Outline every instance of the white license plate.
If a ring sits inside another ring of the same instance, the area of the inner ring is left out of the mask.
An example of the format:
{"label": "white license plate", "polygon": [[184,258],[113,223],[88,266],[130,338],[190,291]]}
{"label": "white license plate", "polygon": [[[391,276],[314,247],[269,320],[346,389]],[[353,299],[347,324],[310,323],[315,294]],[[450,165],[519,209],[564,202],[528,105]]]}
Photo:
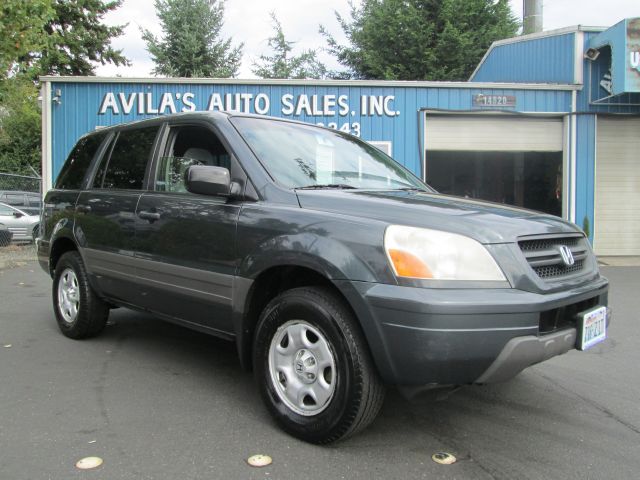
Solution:
{"label": "white license plate", "polygon": [[591,311],[584,313],[578,321],[578,344],[577,348],[580,350],[585,350],[604,340],[606,337],[606,327],[607,307],[600,307]]}

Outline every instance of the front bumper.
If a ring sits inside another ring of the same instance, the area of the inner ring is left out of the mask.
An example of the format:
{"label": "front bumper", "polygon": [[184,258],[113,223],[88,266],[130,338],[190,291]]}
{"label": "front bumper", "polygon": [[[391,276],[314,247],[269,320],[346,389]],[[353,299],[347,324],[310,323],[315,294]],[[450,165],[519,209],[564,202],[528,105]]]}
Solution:
{"label": "front bumper", "polygon": [[[587,284],[564,291],[547,294],[540,294],[514,289],[428,289],[350,281],[347,295],[363,325],[375,361],[385,383],[402,386],[457,385],[503,381],[513,377],[526,367],[573,349],[576,341],[575,314],[592,305],[608,306],[608,281],[602,276]],[[558,329],[548,329],[548,318],[551,313],[557,317]]]}

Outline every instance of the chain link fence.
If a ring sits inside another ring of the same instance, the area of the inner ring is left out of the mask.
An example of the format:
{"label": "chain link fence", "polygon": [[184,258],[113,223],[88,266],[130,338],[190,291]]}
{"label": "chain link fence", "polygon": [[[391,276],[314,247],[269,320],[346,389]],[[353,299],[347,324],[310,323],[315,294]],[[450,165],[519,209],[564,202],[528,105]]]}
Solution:
{"label": "chain link fence", "polygon": [[[5,173],[0,173],[0,200],[2,204],[0,210],[0,247],[9,247],[0,249],[0,268],[10,260],[19,257],[28,251],[32,253],[33,247],[27,244],[34,241],[39,224],[39,220],[34,220],[32,216],[39,215],[41,204],[41,186],[42,182],[40,177]],[[10,206],[20,209],[24,213],[20,216],[13,215]],[[29,253],[29,257],[34,256]]]}
{"label": "chain link fence", "polygon": [[0,191],[20,191],[37,193],[41,193],[41,178],[36,176],[29,176],[6,173],[0,173]]}

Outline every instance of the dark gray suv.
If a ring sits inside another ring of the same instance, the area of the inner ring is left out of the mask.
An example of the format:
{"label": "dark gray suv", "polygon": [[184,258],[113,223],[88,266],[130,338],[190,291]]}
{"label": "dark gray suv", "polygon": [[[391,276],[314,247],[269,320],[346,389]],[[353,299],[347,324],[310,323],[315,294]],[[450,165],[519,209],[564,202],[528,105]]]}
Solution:
{"label": "dark gray suv", "polygon": [[241,363],[253,371],[267,408],[285,431],[314,443],[329,443],[359,431],[375,418],[383,401],[385,385],[397,386],[408,395],[438,385],[480,384],[507,380],[529,366],[573,349],[584,350],[606,338],[608,281],[599,275],[597,262],[583,233],[575,226],[556,217],[495,204],[440,195],[380,151],[351,135],[306,124],[250,115],[190,112],[95,131],[79,139],[45,200],[42,237],[37,245],[40,264],[53,278],[53,305],[58,324],[64,335],[77,339],[99,334],[113,305],[147,311],[167,320],[236,342]]}

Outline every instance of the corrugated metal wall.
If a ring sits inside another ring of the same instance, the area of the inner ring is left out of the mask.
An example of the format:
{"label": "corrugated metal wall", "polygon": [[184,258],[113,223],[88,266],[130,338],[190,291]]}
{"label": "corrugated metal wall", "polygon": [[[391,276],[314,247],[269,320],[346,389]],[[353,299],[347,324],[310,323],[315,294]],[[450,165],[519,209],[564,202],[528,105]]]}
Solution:
{"label": "corrugated metal wall", "polygon": [[[392,141],[393,157],[421,176],[422,109],[473,110],[472,98],[474,94],[495,95],[515,95],[517,104],[511,111],[532,112],[564,112],[570,110],[570,91],[492,88],[460,88],[397,86],[340,86],[323,84],[285,85],[261,84],[167,83],[87,82],[53,81],[52,94],[60,93],[60,103],[52,102],[52,176],[54,180],[74,143],[81,135],[98,127],[143,119],[163,113],[171,113],[169,98],[178,112],[192,103],[196,110],[206,110],[213,95],[217,94],[224,101],[225,95],[246,94],[256,96],[264,93],[269,99],[270,106],[265,114],[314,123],[336,124],[337,128],[347,128],[355,134],[359,123],[360,136],[367,141]],[[339,96],[346,96],[345,115],[339,115],[340,105],[326,109],[334,113],[325,115],[305,109],[304,99],[298,115],[295,110],[296,104],[304,95],[311,103],[316,95],[318,107],[322,109],[321,98],[328,95],[337,100]],[[387,109],[380,114],[371,115],[362,110],[362,98],[387,101]],[[165,94],[165,109],[158,113],[150,113],[151,109],[159,109],[162,103]],[[294,113],[287,114],[289,103],[294,103]],[[251,101],[249,111],[255,113],[255,104]],[[265,108],[263,97],[258,109]]]}
{"label": "corrugated metal wall", "polygon": [[482,82],[486,81],[499,82],[558,83],[569,84],[573,83],[573,66],[575,52],[574,45],[574,33],[565,34],[520,41],[496,46],[491,50],[470,81],[477,82]]}
{"label": "corrugated metal wall", "polygon": [[596,115],[579,115],[575,117],[577,123],[576,162],[576,222],[580,227],[584,227],[584,218],[588,217],[590,226],[590,238],[593,239],[594,217],[593,219],[594,205],[595,159],[596,138],[595,140],[596,120]]}

